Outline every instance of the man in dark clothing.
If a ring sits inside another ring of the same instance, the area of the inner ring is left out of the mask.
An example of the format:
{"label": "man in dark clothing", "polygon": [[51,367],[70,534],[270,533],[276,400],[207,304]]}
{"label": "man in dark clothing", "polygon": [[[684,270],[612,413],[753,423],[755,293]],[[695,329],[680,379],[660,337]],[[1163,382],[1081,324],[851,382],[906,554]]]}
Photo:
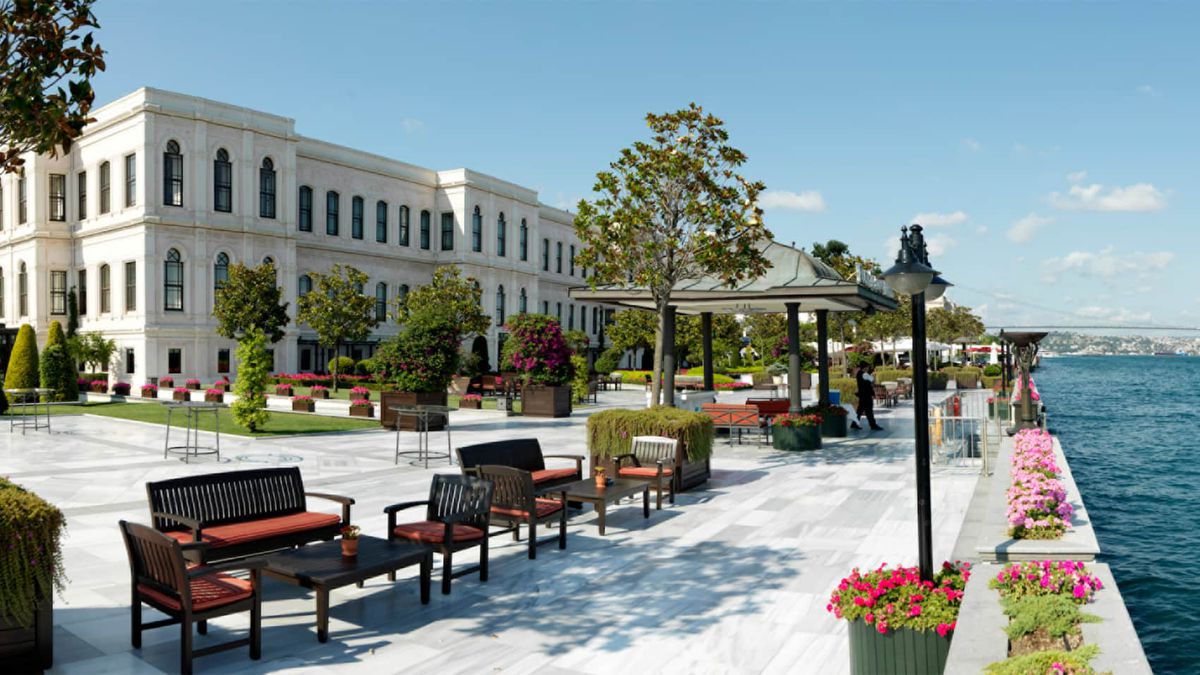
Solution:
{"label": "man in dark clothing", "polygon": [[850,424],[852,429],[861,429],[859,421],[865,414],[871,430],[882,430],[883,428],[876,423],[873,410],[874,404],[874,387],[873,366],[860,366],[856,378],[858,404],[856,410],[856,420]]}

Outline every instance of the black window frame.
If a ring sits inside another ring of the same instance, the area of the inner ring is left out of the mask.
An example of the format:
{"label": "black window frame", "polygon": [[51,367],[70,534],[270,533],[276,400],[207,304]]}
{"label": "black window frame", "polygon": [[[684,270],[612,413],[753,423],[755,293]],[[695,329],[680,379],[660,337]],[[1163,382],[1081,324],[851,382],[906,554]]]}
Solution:
{"label": "black window frame", "polygon": [[386,244],[388,240],[388,205],[386,201],[381,200],[377,200],[376,207],[376,242]]}
{"label": "black window frame", "polygon": [[105,161],[100,164],[99,173],[99,213],[103,215],[111,212],[111,166],[109,162]]}
{"label": "black window frame", "polygon": [[78,209],[77,219],[82,220],[87,218],[87,170],[77,172],[77,211]]}
{"label": "black window frame", "polygon": [[230,357],[230,348],[219,348],[217,351],[216,365],[218,374],[226,374],[230,372],[230,366],[231,362]]}
{"label": "black window frame", "polygon": [[298,202],[298,230],[304,232],[312,232],[313,198],[313,192],[311,186],[303,185],[299,187]]}
{"label": "black window frame", "polygon": [[55,222],[65,222],[66,218],[66,174],[53,174],[48,175],[48,199],[49,205],[48,220]]}
{"label": "black window frame", "polygon": [[340,228],[340,193],[329,189],[326,193],[326,235],[331,236],[339,236]]}
{"label": "black window frame", "polygon": [[520,290],[518,302],[518,313],[522,314],[527,313],[527,306],[528,298],[526,289],[523,286]]}
{"label": "black window frame", "polygon": [[219,148],[213,161],[214,210],[218,212],[231,213],[233,204],[232,194],[233,186],[232,166],[227,149]]}
{"label": "black window frame", "polygon": [[18,283],[18,317],[24,317],[28,316],[28,273],[26,263],[22,262],[18,269],[17,281]]}
{"label": "black window frame", "polygon": [[77,270],[76,302],[78,315],[82,317],[87,315],[87,289],[88,285],[87,272],[87,267]]}
{"label": "black window frame", "polygon": [[576,256],[576,246],[572,243],[569,247],[569,275],[574,277],[576,268],[575,260]]}
{"label": "black window frame", "polygon": [[528,261],[528,229],[527,220],[523,218],[520,225],[519,240],[519,257],[520,261]]}
{"label": "black window frame", "polygon": [[134,348],[130,347],[126,347],[124,350],[125,374],[134,374],[136,371],[136,353]]}
{"label": "black window frame", "polygon": [[542,243],[542,271],[549,272],[550,270],[550,240],[547,238],[543,238]]}
{"label": "black window frame", "polygon": [[506,319],[506,297],[503,284],[499,284],[497,288],[495,299],[495,319],[497,328],[505,325]]}
{"label": "black window frame", "polygon": [[181,254],[174,248],[170,248],[164,259],[164,275],[163,279],[164,291],[163,303],[164,311],[184,311],[184,265]]}
{"label": "black window frame", "polygon": [[498,257],[506,257],[507,241],[507,224],[504,213],[500,212],[497,219],[497,237],[496,244]]}
{"label": "black window frame", "polygon": [[472,252],[482,253],[483,249],[483,230],[482,215],[480,207],[475,206],[472,215],[472,231],[471,248]]}
{"label": "black window frame", "polygon": [[410,208],[406,205],[400,205],[398,212],[398,237],[397,239],[398,245],[407,247],[410,246]]}
{"label": "black window frame", "polygon": [[18,224],[26,224],[28,220],[28,192],[26,172],[22,168],[18,176]]}
{"label": "black window frame", "polygon": [[375,292],[375,319],[380,322],[386,321],[387,315],[388,286],[386,282],[381,281],[376,283]]}
{"label": "black window frame", "polygon": [[422,250],[431,250],[431,239],[432,215],[430,211],[426,210],[422,210],[420,216],[419,234],[420,238],[419,244]]}
{"label": "black window frame", "polygon": [[265,157],[261,163],[259,172],[260,194],[259,218],[275,219],[277,215],[277,175],[273,161],[270,157]]}
{"label": "black window frame", "polygon": [[563,270],[563,245],[561,241],[556,242],[556,253],[555,257],[556,263],[556,273],[561,274]]}
{"label": "black window frame", "polygon": [[168,374],[182,374],[183,362],[182,348],[168,348]]}
{"label": "black window frame", "polygon": [[163,206],[183,207],[184,203],[183,192],[184,170],[182,153],[179,145],[176,141],[172,140],[167,143],[163,156]]}
{"label": "black window frame", "polygon": [[312,291],[313,287],[313,282],[312,277],[306,273],[299,275],[297,282],[297,290],[298,298],[306,295]]}
{"label": "black window frame", "polygon": [[221,251],[215,256],[213,268],[213,279],[214,291],[220,289],[224,284],[228,282],[230,259],[227,253]]}
{"label": "black window frame", "polygon": [[455,223],[454,214],[451,210],[441,214],[441,227],[440,231],[441,235],[441,251],[454,251]]}
{"label": "black window frame", "polygon": [[50,315],[65,315],[67,312],[67,270],[51,270],[49,282],[50,300]]}
{"label": "black window frame", "polygon": [[364,238],[364,218],[365,204],[364,199],[360,196],[356,195],[352,197],[352,212],[351,235],[352,239],[361,240]]}
{"label": "black window frame", "polygon": [[103,315],[111,312],[111,268],[109,264],[105,263],[100,266],[98,277],[100,306],[99,307],[99,314]]}

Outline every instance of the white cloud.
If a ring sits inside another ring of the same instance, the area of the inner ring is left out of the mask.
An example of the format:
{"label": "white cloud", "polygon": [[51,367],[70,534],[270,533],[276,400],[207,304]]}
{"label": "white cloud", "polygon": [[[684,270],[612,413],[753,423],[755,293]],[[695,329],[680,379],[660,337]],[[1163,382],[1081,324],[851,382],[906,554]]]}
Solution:
{"label": "white cloud", "polygon": [[976,227],[976,233],[979,235],[983,235],[988,233],[989,229],[986,225],[980,225]]}
{"label": "white cloud", "polygon": [[1040,229],[1053,222],[1053,218],[1047,217],[1043,217],[1031,212],[1013,223],[1012,227],[1006,232],[1009,239],[1020,244],[1028,243]]}
{"label": "white cloud", "polygon": [[1161,92],[1152,86],[1147,84],[1144,84],[1137,87],[1136,91],[1141,94],[1154,97],[1158,97],[1161,96]]}
{"label": "white cloud", "polygon": [[1075,315],[1086,318],[1099,319],[1116,323],[1141,322],[1152,320],[1150,312],[1136,312],[1128,309],[1108,306],[1086,306],[1075,311]]}
{"label": "white cloud", "polygon": [[810,190],[798,193],[790,191],[777,190],[775,191],[764,191],[759,197],[759,206],[765,209],[772,209],[791,210],[809,212],[823,212],[826,208],[826,204],[820,192]]}
{"label": "white cloud", "polygon": [[1066,174],[1066,178],[1068,182],[1072,184],[1076,184],[1081,182],[1085,179],[1087,175],[1086,171],[1080,170],[1082,171],[1077,171]]}
{"label": "white cloud", "polygon": [[936,259],[954,247],[958,243],[955,239],[947,235],[941,234],[937,234],[926,237],[926,242],[930,259]]}
{"label": "white cloud", "polygon": [[405,133],[409,134],[413,134],[421,132],[424,130],[425,126],[423,121],[419,119],[406,117],[401,119],[400,122],[401,126]]}
{"label": "white cloud", "polygon": [[1081,210],[1111,212],[1140,212],[1161,210],[1166,207],[1166,194],[1151,184],[1145,182],[1124,187],[1117,186],[1106,190],[1101,184],[1079,185],[1072,185],[1067,193],[1052,192],[1048,200],[1056,208],[1062,210]]}
{"label": "white cloud", "polygon": [[967,138],[962,140],[962,146],[966,149],[972,152],[976,152],[980,151],[982,147],[979,141],[972,138]]}
{"label": "white cloud", "polygon": [[929,212],[921,212],[913,216],[910,222],[920,224],[926,227],[945,227],[960,224],[968,220],[968,215],[964,212],[960,210],[951,213]]}
{"label": "white cloud", "polygon": [[1097,252],[1083,251],[1073,251],[1060,258],[1050,258],[1043,263],[1043,279],[1051,282],[1056,281],[1062,273],[1075,273],[1082,276],[1104,280],[1113,280],[1119,278],[1146,278],[1170,266],[1176,256],[1175,252],[1167,251],[1141,252],[1118,252],[1114,247],[1110,246]]}

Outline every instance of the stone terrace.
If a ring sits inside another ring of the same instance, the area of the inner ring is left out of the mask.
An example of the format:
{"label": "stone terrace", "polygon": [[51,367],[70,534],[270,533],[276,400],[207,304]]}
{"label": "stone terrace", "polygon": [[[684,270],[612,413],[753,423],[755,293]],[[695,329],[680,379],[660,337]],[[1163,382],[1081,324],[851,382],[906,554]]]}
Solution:
{"label": "stone terrace", "polygon": [[[864,431],[812,453],[785,453],[752,443],[732,447],[720,438],[713,459],[713,480],[643,521],[640,504],[612,507],[607,537],[598,537],[590,508],[570,519],[567,551],[543,546],[536,561],[527,560],[525,545],[506,536],[493,538],[491,580],[482,585],[474,575],[457,579],[451,597],[438,594],[436,561],[432,603],[419,605],[414,567],[404,569],[395,585],[381,577],[331,593],[331,641],[322,645],[315,640],[313,595],[301,589],[265,578],[263,660],[253,663],[244,648],[197,660],[197,672],[232,673],[278,671],[604,673],[635,669],[639,672],[847,672],[846,628],[824,610],[829,591],[852,567],[891,562],[916,563],[916,534],[911,405],[880,413],[887,431],[867,436]],[[130,649],[128,567],[116,520],[149,521],[143,483],[168,477],[276,463],[301,465],[307,488],[355,497],[354,520],[368,534],[385,536],[384,504],[426,497],[431,473],[455,467],[392,466],[395,434],[380,431],[257,440],[222,435],[223,462],[162,460],[163,427],[90,416],[55,417],[53,433],[0,434],[0,472],[62,507],[69,518],[65,554],[69,585],[55,608],[55,669],[63,673],[159,673],[177,669],[178,629],[146,631],[142,651]],[[490,411],[456,411],[452,424],[454,445],[536,435],[546,452],[585,454],[586,409],[565,420],[508,419]],[[934,561],[950,557],[978,476],[978,466],[935,466],[933,475]],[[195,644],[199,648],[245,632],[246,614],[215,620]],[[602,392],[602,406],[640,404],[642,392]],[[336,512],[336,506],[316,500],[312,507]],[[431,445],[444,448],[444,435],[435,432]],[[460,555],[462,564],[473,562],[470,550]]]}

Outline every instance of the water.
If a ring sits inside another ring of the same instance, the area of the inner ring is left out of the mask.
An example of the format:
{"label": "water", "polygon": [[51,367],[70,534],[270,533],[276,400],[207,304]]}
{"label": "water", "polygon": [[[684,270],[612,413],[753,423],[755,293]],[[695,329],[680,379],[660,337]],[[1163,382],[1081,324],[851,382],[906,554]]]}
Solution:
{"label": "water", "polygon": [[1200,390],[1200,358],[1124,357],[1063,357],[1044,360],[1034,377],[1048,407],[1050,428],[1058,434],[1094,525],[1103,554],[1100,559],[1110,565],[1155,673],[1190,673],[1200,671],[1200,588],[1193,569],[1200,551],[1200,433],[1195,424],[1198,400],[1192,395]]}

